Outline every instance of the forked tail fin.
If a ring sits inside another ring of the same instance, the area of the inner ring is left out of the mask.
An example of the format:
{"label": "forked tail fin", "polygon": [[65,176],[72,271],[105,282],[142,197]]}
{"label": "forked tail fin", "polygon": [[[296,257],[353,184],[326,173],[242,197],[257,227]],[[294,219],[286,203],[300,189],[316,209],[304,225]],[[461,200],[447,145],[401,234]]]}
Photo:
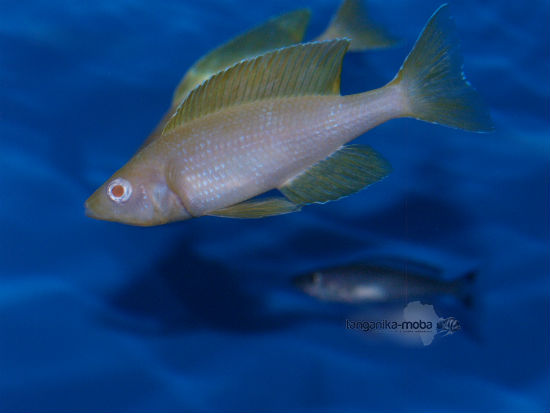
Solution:
{"label": "forked tail fin", "polygon": [[452,281],[450,284],[451,289],[455,295],[466,308],[471,309],[475,307],[476,290],[475,283],[478,273],[476,269],[470,271],[458,278]]}
{"label": "forked tail fin", "polygon": [[378,24],[373,22],[363,4],[365,0],[343,0],[336,14],[331,21],[325,32],[314,40],[328,40],[338,38],[348,38],[351,40],[350,51],[356,51],[386,48],[397,45],[400,42],[388,32],[385,28]]}
{"label": "forked tail fin", "polygon": [[457,32],[448,10],[448,6],[444,3],[431,17],[410,53],[407,57],[396,77],[390,84],[399,84],[405,99],[406,116],[465,130],[479,132],[488,132],[494,129],[488,109],[476,91],[466,79],[464,74],[462,57],[459,51],[459,44]]}

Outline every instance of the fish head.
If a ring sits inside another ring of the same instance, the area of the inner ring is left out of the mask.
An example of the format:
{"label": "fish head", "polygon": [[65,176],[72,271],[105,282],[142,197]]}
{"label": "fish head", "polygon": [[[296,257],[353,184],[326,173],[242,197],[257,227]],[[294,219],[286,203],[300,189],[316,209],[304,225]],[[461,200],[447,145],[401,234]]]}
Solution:
{"label": "fish head", "polygon": [[169,188],[163,175],[152,169],[134,167],[130,164],[118,171],[92,194],[85,203],[86,215],[96,219],[117,222],[131,225],[144,226],[162,225],[168,222],[187,219],[191,217],[184,208],[178,196]]}
{"label": "fish head", "polygon": [[320,298],[325,294],[325,286],[323,281],[323,277],[321,272],[315,272],[313,273],[299,275],[293,278],[292,282],[295,287],[301,290],[309,295]]}

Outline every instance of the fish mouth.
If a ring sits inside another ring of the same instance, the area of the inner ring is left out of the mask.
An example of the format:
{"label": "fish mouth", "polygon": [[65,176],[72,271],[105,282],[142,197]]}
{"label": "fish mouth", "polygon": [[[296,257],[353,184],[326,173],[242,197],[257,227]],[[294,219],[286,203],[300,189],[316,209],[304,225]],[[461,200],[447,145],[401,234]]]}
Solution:
{"label": "fish mouth", "polygon": [[84,205],[85,211],[85,215],[88,217],[96,219],[101,219],[91,206],[90,199],[89,199],[85,201]]}

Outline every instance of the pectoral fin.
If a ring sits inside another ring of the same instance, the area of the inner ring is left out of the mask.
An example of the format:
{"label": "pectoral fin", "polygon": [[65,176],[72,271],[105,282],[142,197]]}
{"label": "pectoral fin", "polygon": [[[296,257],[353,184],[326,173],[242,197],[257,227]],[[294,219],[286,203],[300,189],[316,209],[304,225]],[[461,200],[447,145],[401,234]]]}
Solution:
{"label": "pectoral fin", "polygon": [[391,170],[391,166],[383,157],[368,146],[350,145],[341,148],[333,154],[285,183],[279,189],[289,200],[295,204],[301,205],[313,203],[322,203],[335,200],[355,193],[387,176]]}
{"label": "pectoral fin", "polygon": [[208,213],[207,215],[234,218],[258,218],[289,213],[299,211],[300,207],[297,205],[281,197],[274,197],[272,198],[257,199],[250,200],[225,208]]}

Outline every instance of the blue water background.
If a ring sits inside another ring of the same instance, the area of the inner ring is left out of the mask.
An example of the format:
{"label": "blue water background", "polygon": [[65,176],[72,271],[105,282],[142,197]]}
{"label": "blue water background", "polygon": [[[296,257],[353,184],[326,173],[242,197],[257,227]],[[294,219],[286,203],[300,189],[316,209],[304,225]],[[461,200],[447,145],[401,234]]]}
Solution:
{"label": "blue water background", "polygon": [[[0,411],[138,411],[228,409],[236,411],[325,409],[331,411],[549,411],[549,227],[550,7],[548,2],[460,1],[450,5],[461,37],[467,75],[489,104],[497,128],[494,134],[473,134],[406,119],[390,121],[355,141],[371,145],[391,161],[394,171],[388,179],[350,198],[285,216],[243,221],[208,217],[154,228],[139,228],[85,218],[83,200],[129,158],[161,116],[182,73],[208,50],[271,16],[305,6],[314,9],[309,39],[321,32],[338,4],[329,0],[226,1],[112,0],[82,1],[1,0],[0,9]],[[416,348],[370,341],[344,328],[343,320],[351,309],[317,302],[294,291],[288,284],[293,275],[321,267],[340,264],[380,253],[407,256],[441,266],[450,277],[478,267],[477,302],[473,316],[480,334],[476,337],[463,332],[437,340],[430,347]],[[346,56],[343,73],[342,93],[353,93],[379,87],[392,78],[424,24],[439,3],[431,1],[370,0],[372,13],[404,40],[403,48]]]}

